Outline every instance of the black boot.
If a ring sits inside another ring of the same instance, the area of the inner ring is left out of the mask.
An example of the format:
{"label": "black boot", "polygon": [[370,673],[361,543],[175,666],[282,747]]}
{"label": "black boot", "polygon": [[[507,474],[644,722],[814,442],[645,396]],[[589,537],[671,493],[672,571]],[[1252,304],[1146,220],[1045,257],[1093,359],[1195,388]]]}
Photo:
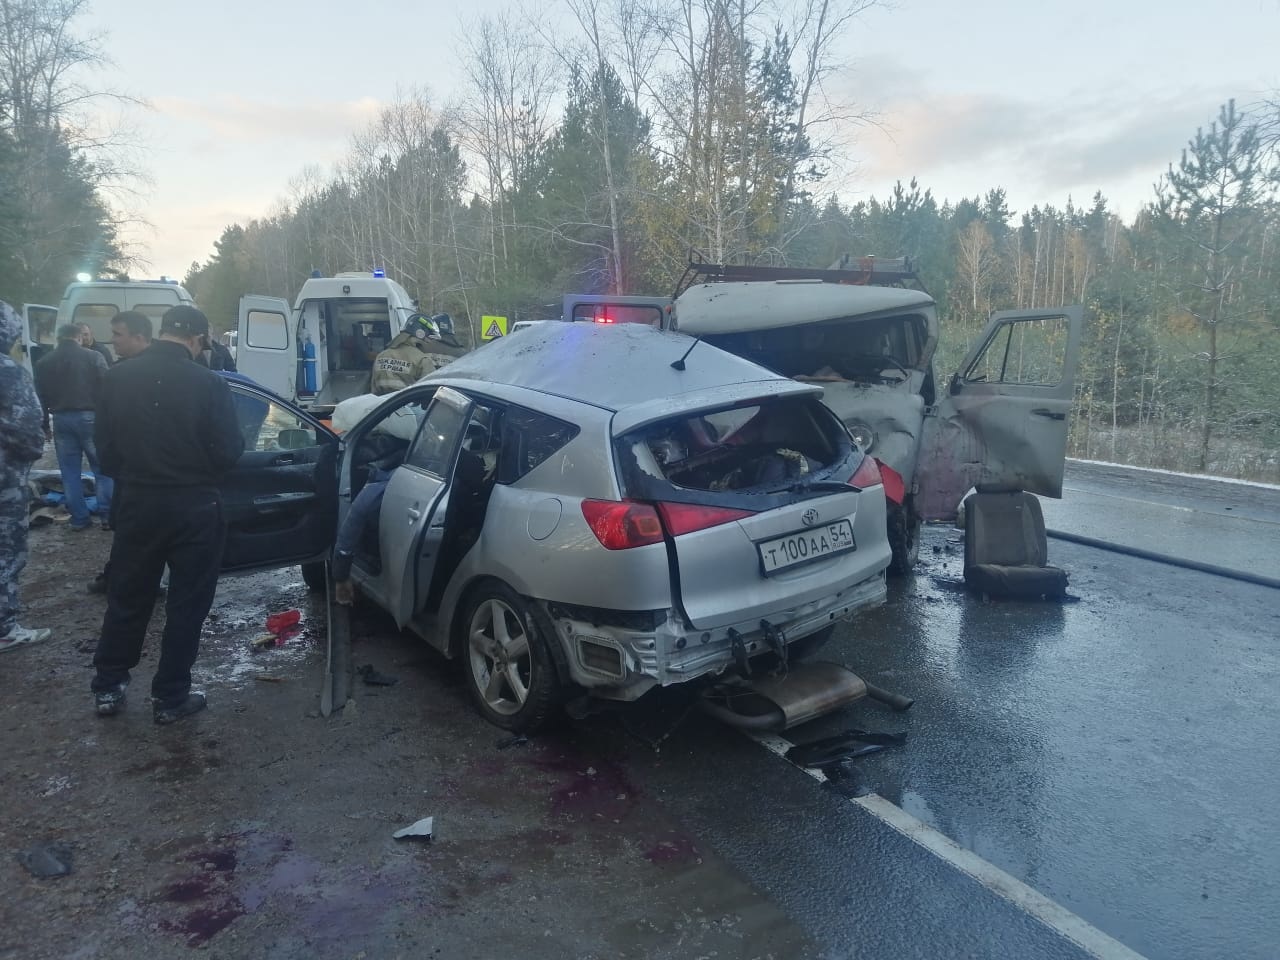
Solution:
{"label": "black boot", "polygon": [[154,707],[153,714],[155,723],[161,725],[168,725],[188,716],[201,712],[206,708],[206,696],[201,693],[190,693],[182,700],[175,703],[163,705],[157,702]]}

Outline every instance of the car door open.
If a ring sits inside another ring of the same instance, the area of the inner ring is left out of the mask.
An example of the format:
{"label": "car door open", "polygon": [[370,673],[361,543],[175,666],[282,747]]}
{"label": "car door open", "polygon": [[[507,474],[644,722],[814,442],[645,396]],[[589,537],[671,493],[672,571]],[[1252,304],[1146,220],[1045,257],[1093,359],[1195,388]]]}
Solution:
{"label": "car door open", "polygon": [[437,390],[401,466],[391,474],[380,508],[379,522],[380,582],[374,588],[400,627],[404,627],[414,614],[422,585],[429,585],[444,539],[449,489],[463,432],[473,402],[461,392],[443,387]]}
{"label": "car door open", "polygon": [[983,334],[950,381],[948,391],[925,422],[917,477],[921,515],[926,519],[954,518],[961,499],[971,487],[987,490],[1022,490],[1052,498],[1061,497],[1070,411],[1083,322],[1081,306],[995,313]]}
{"label": "car door open", "polygon": [[338,438],[306,413],[246,383],[232,382],[230,388],[240,430],[245,440],[245,450],[233,470],[220,482],[227,533],[222,568],[226,572],[281,566],[318,559],[331,547],[337,523],[337,476]]}
{"label": "car door open", "polygon": [[296,336],[289,303],[284,299],[255,295],[241,297],[239,308],[236,362],[238,371],[280,396],[294,398],[298,361]]}

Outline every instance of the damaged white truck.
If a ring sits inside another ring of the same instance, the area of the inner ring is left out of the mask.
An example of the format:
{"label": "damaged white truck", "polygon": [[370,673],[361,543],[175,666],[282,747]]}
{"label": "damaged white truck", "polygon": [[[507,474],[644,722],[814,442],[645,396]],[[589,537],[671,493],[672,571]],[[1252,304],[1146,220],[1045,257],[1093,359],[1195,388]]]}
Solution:
{"label": "damaged white truck", "polygon": [[888,503],[888,533],[893,556],[890,573],[906,574],[916,562],[922,520],[952,519],[968,490],[1019,491],[1061,498],[1070,411],[1083,322],[1083,309],[1077,306],[995,313],[954,374],[940,383],[933,368],[940,334],[935,300],[925,291],[885,285],[913,275],[906,260],[866,264],[860,271],[693,265],[673,298],[565,297],[565,318],[606,323],[642,323],[681,331],[794,379],[823,386],[825,402],[847,426],[860,448],[881,463]]}

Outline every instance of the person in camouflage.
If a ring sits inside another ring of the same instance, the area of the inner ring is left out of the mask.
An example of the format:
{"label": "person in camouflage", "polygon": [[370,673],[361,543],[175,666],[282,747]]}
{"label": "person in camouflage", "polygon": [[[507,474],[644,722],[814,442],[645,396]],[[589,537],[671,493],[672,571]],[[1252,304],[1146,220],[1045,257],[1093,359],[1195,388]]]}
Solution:
{"label": "person in camouflage", "polygon": [[447,313],[428,318],[421,314],[415,314],[406,321],[403,331],[375,359],[372,373],[371,392],[377,395],[389,394],[412,384],[446,365],[461,354],[460,346],[453,335],[452,323]]}
{"label": "person in camouflage", "polygon": [[18,622],[19,613],[18,582],[27,560],[28,509],[29,496],[26,480],[32,463],[42,455],[45,440],[41,406],[29,373],[10,358],[11,347],[22,335],[21,320],[9,304],[0,301],[0,652],[47,639],[52,630],[23,628]]}

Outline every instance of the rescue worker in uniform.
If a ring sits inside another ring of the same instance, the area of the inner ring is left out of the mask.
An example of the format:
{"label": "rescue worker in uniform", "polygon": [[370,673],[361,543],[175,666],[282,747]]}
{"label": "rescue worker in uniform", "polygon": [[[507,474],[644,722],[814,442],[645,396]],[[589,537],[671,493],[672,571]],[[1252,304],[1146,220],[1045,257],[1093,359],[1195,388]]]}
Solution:
{"label": "rescue worker in uniform", "polygon": [[45,440],[42,411],[31,377],[10,355],[11,347],[22,338],[21,319],[7,303],[0,301],[0,652],[48,639],[52,632],[49,628],[31,629],[19,625],[18,582],[27,560],[29,496],[27,479],[31,464],[41,456]]}
{"label": "rescue worker in uniform", "polygon": [[462,354],[461,346],[454,337],[452,323],[447,313],[429,318],[421,314],[415,314],[408,319],[402,332],[376,358],[373,365],[371,391],[376,395],[389,394],[410,385],[447,364]]}
{"label": "rescue worker in uniform", "polygon": [[214,599],[226,532],[217,482],[234,466],[245,447],[226,380],[195,362],[209,334],[208,318],[193,306],[179,305],[162,315],[158,338],[142,353],[110,370],[105,379],[97,424],[97,441],[104,468],[121,482],[107,588],[107,609],[94,658],[96,672],[91,684],[98,715],[111,716],[123,707],[131,670],[138,664],[164,566],[169,565],[170,577],[159,662],[151,685],[154,722],[165,725],[205,709],[205,696],[191,691],[191,669],[197,656],[201,629]]}

